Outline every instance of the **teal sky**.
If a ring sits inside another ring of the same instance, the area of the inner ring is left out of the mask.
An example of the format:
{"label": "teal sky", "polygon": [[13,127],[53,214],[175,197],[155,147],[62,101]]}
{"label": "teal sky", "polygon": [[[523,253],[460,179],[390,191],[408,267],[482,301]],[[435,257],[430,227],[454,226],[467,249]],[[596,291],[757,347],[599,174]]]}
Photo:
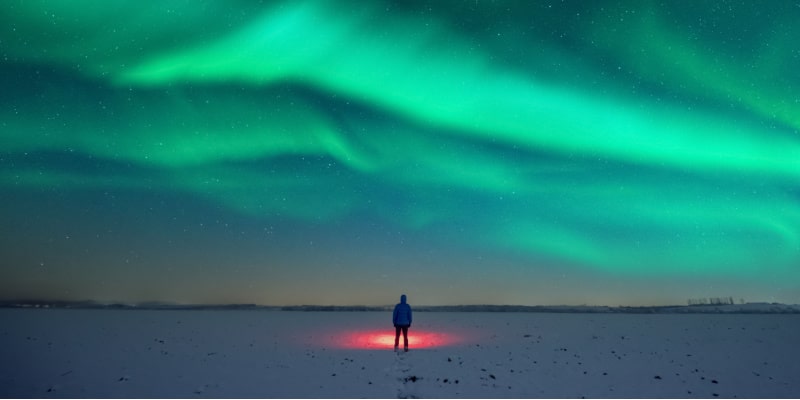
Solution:
{"label": "teal sky", "polygon": [[792,2],[656,1],[267,1],[113,1],[95,2],[10,0],[0,4],[0,106],[0,297],[114,301],[233,302],[268,304],[391,304],[403,292],[415,304],[590,304],[623,305],[682,304],[689,298],[731,296],[738,300],[800,303],[800,132],[800,27],[800,7]]}

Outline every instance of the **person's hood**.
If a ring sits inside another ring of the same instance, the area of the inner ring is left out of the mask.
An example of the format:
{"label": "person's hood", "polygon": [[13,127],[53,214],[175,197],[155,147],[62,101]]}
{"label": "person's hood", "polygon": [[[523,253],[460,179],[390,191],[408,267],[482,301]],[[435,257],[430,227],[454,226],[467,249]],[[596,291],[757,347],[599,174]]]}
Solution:
{"label": "person's hood", "polygon": [[402,294],[404,295],[401,295],[400,300],[402,304],[405,304],[406,302],[406,295]]}

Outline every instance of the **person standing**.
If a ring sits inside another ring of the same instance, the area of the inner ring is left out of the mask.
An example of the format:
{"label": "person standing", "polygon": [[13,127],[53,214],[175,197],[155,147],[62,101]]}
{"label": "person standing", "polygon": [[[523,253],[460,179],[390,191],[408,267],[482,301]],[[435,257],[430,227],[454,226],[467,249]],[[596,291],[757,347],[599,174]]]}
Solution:
{"label": "person standing", "polygon": [[395,307],[393,313],[393,324],[396,330],[394,345],[395,352],[398,352],[399,338],[400,333],[402,330],[404,341],[404,351],[408,352],[408,329],[412,322],[412,311],[410,305],[406,302],[407,298],[405,294],[402,294],[399,302]]}

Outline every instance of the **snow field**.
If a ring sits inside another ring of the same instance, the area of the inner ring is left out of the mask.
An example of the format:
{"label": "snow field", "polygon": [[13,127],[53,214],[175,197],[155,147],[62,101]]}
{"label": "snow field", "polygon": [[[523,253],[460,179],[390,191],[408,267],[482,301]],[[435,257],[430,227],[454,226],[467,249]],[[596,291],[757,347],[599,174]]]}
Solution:
{"label": "snow field", "polygon": [[800,398],[800,349],[797,339],[800,328],[800,315],[734,314],[621,314],[459,313],[417,312],[408,336],[420,335],[409,353],[393,353],[391,314],[380,312],[291,312],[269,311],[0,309],[0,397],[154,397],[207,398],[253,397],[402,398],[447,397],[516,398],[520,397],[621,398],[631,397],[708,398]]}

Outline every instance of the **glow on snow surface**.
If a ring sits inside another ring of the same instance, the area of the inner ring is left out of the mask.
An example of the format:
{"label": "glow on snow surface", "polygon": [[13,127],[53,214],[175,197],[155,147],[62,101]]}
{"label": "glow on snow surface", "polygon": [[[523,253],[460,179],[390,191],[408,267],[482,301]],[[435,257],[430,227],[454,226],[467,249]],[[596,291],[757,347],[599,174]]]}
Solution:
{"label": "glow on snow surface", "polygon": [[[395,335],[393,329],[385,330],[373,330],[351,331],[345,332],[333,338],[332,346],[340,348],[357,349],[389,349],[393,348]],[[421,330],[416,330],[412,327],[408,333],[409,349],[418,349],[442,347],[454,345],[460,342],[461,338],[455,335],[449,333]],[[403,339],[401,334],[399,341],[400,346],[403,346]]]}

